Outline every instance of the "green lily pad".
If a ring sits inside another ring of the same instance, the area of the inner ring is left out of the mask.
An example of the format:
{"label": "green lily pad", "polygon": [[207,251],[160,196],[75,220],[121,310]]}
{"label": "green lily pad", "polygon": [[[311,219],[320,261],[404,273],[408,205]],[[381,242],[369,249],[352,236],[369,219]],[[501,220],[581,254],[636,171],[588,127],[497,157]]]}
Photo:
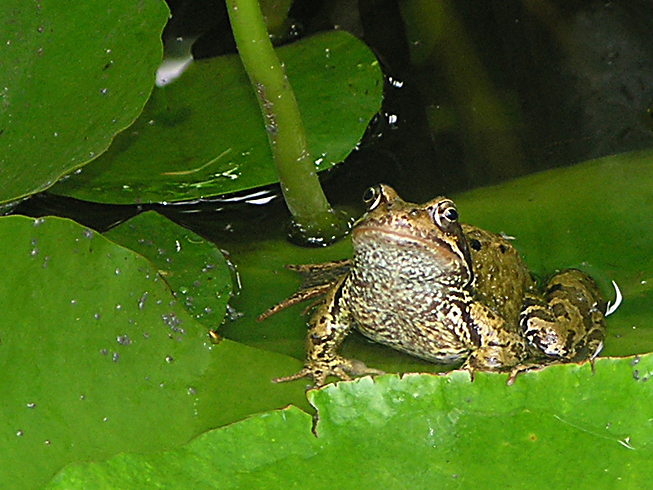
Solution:
{"label": "green lily pad", "polygon": [[4,0],[0,6],[0,71],[3,75],[1,93],[0,129],[0,203],[14,200],[46,189],[62,176],[82,166],[107,149],[114,136],[132,123],[141,111],[153,87],[155,70],[162,57],[161,33],[169,15],[165,2],[154,0],[135,2],[128,0],[92,0],[68,3],[45,1],[27,4],[21,0]]}
{"label": "green lily pad", "polygon": [[[242,64],[237,56],[226,56],[210,60],[194,62],[176,82],[155,91],[138,121],[128,130],[118,136],[109,150],[81,172],[54,187],[51,192],[93,202],[120,203],[172,202],[220,195],[272,183],[278,180],[259,106]],[[343,160],[353,149],[363,134],[369,121],[379,110],[382,97],[382,77],[376,58],[361,41],[341,30],[311,37],[281,48],[277,52],[286,69],[304,119],[309,144],[318,170],[326,169]]]}
{"label": "green lily pad", "polygon": [[506,386],[506,375],[478,374],[472,383],[466,372],[457,371],[445,376],[421,375],[366,377],[308,393],[319,414],[317,424],[311,433],[311,417],[293,408],[265,414],[204,434],[180,449],[154,454],[120,454],[103,463],[79,464],[64,469],[46,489],[105,488],[118,489],[163,488],[275,488],[298,486],[309,489],[410,488],[549,488],[646,488],[653,476],[650,460],[653,456],[653,426],[650,422],[650,408],[653,404],[653,384],[644,380],[653,374],[653,355],[632,359],[600,359],[593,374],[589,364],[554,366],[518,377],[513,386]]}
{"label": "green lily pad", "polygon": [[[607,298],[614,300],[615,294],[611,281],[615,280],[624,296],[623,304],[607,321],[607,335],[603,354],[610,356],[629,355],[653,351],[652,318],[653,314],[653,228],[649,224],[653,215],[653,152],[640,152],[609,157],[569,168],[552,170],[496,186],[479,189],[454,197],[459,209],[461,220],[497,233],[503,232],[515,238],[513,242],[531,269],[543,278],[559,269],[581,266],[599,281]],[[244,317],[223,326],[222,333],[233,340],[303,359],[305,350],[306,318],[299,315],[307,305],[299,305],[282,312],[261,323],[254,323],[255,317],[293,292],[300,282],[299,275],[282,267],[287,263],[314,263],[351,257],[350,243],[346,242],[322,250],[304,249],[286,243],[282,234],[267,235],[258,227],[255,237],[240,237],[239,241],[223,245],[230,250],[232,260],[238,265],[243,285],[243,293],[233,301],[233,306],[244,313]],[[353,333],[343,346],[343,353],[387,372],[426,371],[430,372],[442,370],[442,366],[427,363],[367,341]]]}
{"label": "green lily pad", "polygon": [[0,285],[0,308],[3,314],[0,324],[0,391],[3,397],[3,415],[0,421],[0,487],[4,489],[37,488],[63,466],[73,461],[103,459],[122,451],[149,451],[174,447],[208,429],[238,420],[257,412],[293,403],[306,406],[302,386],[274,385],[270,381],[282,369],[297,369],[301,362],[273,353],[261,351],[225,340],[218,345],[211,344],[206,327],[197,322],[173,296],[166,282],[148,260],[69,220],[50,217],[35,220],[19,216],[0,217],[0,262],[6,265]]}
{"label": "green lily pad", "polygon": [[149,211],[138,215],[105,233],[106,237],[146,257],[155,265],[162,276],[170,286],[178,300],[182,301],[191,314],[210,329],[217,329],[222,322],[232,290],[231,272],[225,258],[219,249],[196,234],[182,227],[153,211]]}

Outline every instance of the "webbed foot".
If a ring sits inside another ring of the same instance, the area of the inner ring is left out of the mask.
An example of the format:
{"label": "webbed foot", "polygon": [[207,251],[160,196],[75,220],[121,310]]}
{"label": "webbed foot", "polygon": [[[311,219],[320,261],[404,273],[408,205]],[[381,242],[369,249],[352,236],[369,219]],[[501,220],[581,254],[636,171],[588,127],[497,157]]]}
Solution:
{"label": "webbed foot", "polygon": [[305,367],[297,373],[293,375],[273,379],[272,381],[276,383],[286,382],[304,378],[312,378],[317,388],[326,385],[326,379],[330,376],[334,376],[344,381],[350,381],[352,376],[359,376],[367,374],[379,375],[380,374],[386,374],[380,370],[367,367],[362,361],[347,359],[339,356],[329,361],[308,361]]}

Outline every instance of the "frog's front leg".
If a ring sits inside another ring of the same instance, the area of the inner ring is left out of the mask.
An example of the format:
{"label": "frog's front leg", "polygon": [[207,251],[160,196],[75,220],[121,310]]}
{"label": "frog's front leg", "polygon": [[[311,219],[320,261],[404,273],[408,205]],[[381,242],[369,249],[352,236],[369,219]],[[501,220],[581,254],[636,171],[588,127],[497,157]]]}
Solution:
{"label": "frog's front leg", "polygon": [[469,327],[472,333],[471,337],[476,345],[472,351],[464,366],[472,372],[477,370],[486,371],[507,371],[522,363],[527,356],[526,344],[522,336],[517,332],[509,328],[504,319],[499,316],[486,306],[478,302],[469,304],[468,311],[470,322]]}
{"label": "frog's front leg", "polygon": [[604,335],[604,315],[606,308],[605,300],[594,281],[584,272],[574,269],[570,269],[553,276],[546,286],[544,300],[534,296],[527,296],[520,318],[520,328],[523,335],[536,352],[553,362],[566,362],[595,357],[601,349]]}
{"label": "frog's front leg", "polygon": [[338,349],[352,328],[353,321],[340,300],[340,284],[327,295],[325,303],[319,306],[311,318],[307,339],[307,357],[304,368],[294,375],[274,379],[273,382],[285,382],[311,376],[317,387],[323,386],[328,376],[332,375],[344,380],[351,380],[350,375],[355,376],[365,374],[384,374],[378,370],[369,368],[359,361],[347,359],[338,354]]}

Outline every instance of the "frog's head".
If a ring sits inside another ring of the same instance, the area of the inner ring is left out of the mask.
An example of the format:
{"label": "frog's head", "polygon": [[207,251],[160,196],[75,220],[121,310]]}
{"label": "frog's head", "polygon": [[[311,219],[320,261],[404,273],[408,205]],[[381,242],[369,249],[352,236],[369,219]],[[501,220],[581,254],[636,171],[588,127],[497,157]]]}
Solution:
{"label": "frog's head", "polygon": [[359,221],[353,230],[352,239],[358,267],[365,267],[392,270],[402,276],[411,276],[416,274],[425,280],[434,280],[447,285],[463,287],[471,283],[473,279],[471,255],[458,218],[458,211],[453,201],[444,197],[439,197],[421,205],[403,201],[391,187],[383,184],[368,188],[363,197],[367,206],[367,212]]}

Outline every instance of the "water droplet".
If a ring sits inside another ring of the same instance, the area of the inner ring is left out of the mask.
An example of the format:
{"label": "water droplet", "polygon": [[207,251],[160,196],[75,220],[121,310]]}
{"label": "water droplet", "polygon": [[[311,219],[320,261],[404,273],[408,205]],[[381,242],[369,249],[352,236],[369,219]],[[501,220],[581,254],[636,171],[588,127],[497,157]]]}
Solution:
{"label": "water droplet", "polygon": [[108,350],[105,348],[106,349],[101,349],[100,352],[102,355],[106,355],[108,354]]}
{"label": "water droplet", "polygon": [[23,435],[23,431],[22,430],[18,430],[16,433],[16,436],[20,436],[19,437]]}
{"label": "water droplet", "polygon": [[46,445],[50,445],[51,443],[51,441],[49,440],[45,440],[44,443]]}
{"label": "water droplet", "polygon": [[80,395],[80,400],[85,400],[85,395],[83,394]]}
{"label": "water droplet", "polygon": [[162,318],[164,322],[173,332],[177,332],[182,334],[186,333],[184,329],[179,326],[182,322],[176,316],[174,312],[169,314],[162,314]]}
{"label": "water droplet", "polygon": [[45,218],[38,218],[34,220],[33,225],[34,226],[36,227],[41,225],[45,222]]}
{"label": "water droplet", "polygon": [[144,292],[140,299],[138,301],[138,308],[143,311],[145,304],[149,294],[147,291],[145,292]]}
{"label": "water droplet", "polygon": [[27,408],[33,409],[34,407],[35,409],[35,403],[33,402],[31,402],[26,404]]}
{"label": "water droplet", "polygon": [[115,270],[115,274],[118,275],[122,274],[121,273],[121,269],[120,268],[116,268]]}
{"label": "water droplet", "polygon": [[404,82],[400,80],[398,80],[390,76],[388,78],[389,83],[394,87],[397,88],[402,88],[404,84]]}
{"label": "water droplet", "polygon": [[70,302],[73,306],[77,304],[77,301],[74,299],[73,298]]}
{"label": "water droplet", "polygon": [[114,352],[112,356],[112,360],[113,362],[117,362],[119,358],[119,354],[116,352]]}
{"label": "water droplet", "polygon": [[86,228],[83,232],[83,234],[84,238],[88,239],[92,239],[94,236],[94,231],[88,228]]}
{"label": "water droplet", "polygon": [[196,393],[196,389],[193,387],[189,387],[188,390],[188,394],[191,395],[195,395]]}
{"label": "water droplet", "polygon": [[54,132],[53,135],[54,137],[58,137],[59,136],[58,132]]}
{"label": "water droplet", "polygon": [[39,251],[39,249],[38,248],[34,248],[30,251],[30,255],[33,257],[37,256]]}
{"label": "water droplet", "polygon": [[120,310],[122,309],[122,305],[121,304],[117,304],[116,306],[116,310]]}
{"label": "water droplet", "polygon": [[174,358],[171,356],[167,356],[165,359],[167,363],[171,363],[170,364],[174,362]]}
{"label": "water droplet", "polygon": [[106,95],[108,93],[108,89],[106,88],[102,88],[100,91],[100,92],[102,95]]}
{"label": "water droplet", "polygon": [[147,332],[143,332],[143,335],[145,339],[149,339],[150,337],[149,333]]}
{"label": "water droplet", "polygon": [[96,320],[100,320],[101,316],[100,313],[95,313],[94,315],[94,319]]}
{"label": "water droplet", "polygon": [[120,345],[127,346],[131,344],[132,343],[131,339],[129,339],[128,335],[124,334],[126,335],[118,335],[116,339],[116,340]]}

